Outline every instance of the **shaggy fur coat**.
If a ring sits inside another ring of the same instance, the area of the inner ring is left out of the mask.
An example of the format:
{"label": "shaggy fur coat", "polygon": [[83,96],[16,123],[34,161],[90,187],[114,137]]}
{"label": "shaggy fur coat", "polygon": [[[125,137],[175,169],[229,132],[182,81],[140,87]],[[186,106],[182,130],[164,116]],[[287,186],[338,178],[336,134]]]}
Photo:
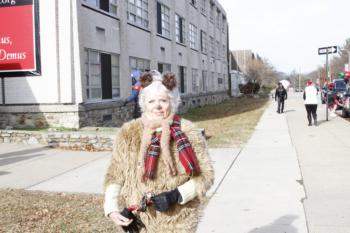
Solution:
{"label": "shaggy fur coat", "polygon": [[111,184],[117,184],[121,186],[120,193],[118,197],[118,207],[123,208],[133,204],[138,204],[143,194],[151,191],[157,194],[166,191],[172,190],[192,179],[194,180],[197,197],[183,205],[177,204],[165,212],[156,211],[151,205],[146,212],[138,213],[139,217],[147,227],[142,229],[141,233],[195,233],[199,220],[200,215],[205,199],[205,192],[213,185],[214,173],[212,163],[209,157],[205,139],[200,131],[196,130],[192,123],[183,119],[181,121],[181,128],[188,138],[196,155],[201,171],[199,175],[192,177],[188,176],[179,160],[176,145],[172,140],[169,146],[171,156],[174,160],[177,173],[175,176],[171,175],[165,165],[165,161],[162,158],[162,152],[160,155],[156,172],[154,179],[141,182],[138,169],[139,154],[143,129],[141,120],[137,119],[124,124],[117,135],[116,144],[113,154],[112,160],[105,176],[105,187]]}

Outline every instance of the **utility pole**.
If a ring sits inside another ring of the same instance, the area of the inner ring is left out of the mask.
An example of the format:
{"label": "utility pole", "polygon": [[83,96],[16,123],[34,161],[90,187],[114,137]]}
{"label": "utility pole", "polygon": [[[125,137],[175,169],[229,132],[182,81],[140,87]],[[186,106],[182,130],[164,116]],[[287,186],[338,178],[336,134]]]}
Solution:
{"label": "utility pole", "polygon": [[[326,78],[324,79],[328,80],[329,84],[331,82],[329,74],[328,59],[328,55],[332,53],[337,53],[338,49],[338,46],[327,46],[329,47],[318,48],[318,55],[326,55]],[[328,86],[327,84],[326,91],[326,119],[328,122],[328,97],[329,93]]]}
{"label": "utility pole", "polygon": [[[329,94],[328,85],[327,83],[326,89],[326,95],[327,93],[326,98],[326,121],[328,121],[328,109],[329,105],[328,98],[329,100],[328,96]],[[329,81],[328,83],[330,83],[329,74],[328,67],[328,50],[327,48],[326,57],[326,80],[328,80]]]}
{"label": "utility pole", "polygon": [[301,69],[299,66],[299,81],[298,79],[299,92],[301,91]]}

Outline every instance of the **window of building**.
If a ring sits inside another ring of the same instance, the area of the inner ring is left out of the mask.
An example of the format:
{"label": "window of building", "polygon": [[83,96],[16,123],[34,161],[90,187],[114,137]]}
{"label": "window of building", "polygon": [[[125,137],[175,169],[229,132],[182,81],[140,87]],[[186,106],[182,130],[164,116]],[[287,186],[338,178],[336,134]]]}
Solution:
{"label": "window of building", "polygon": [[218,75],[217,81],[219,89],[221,89],[222,88],[223,80],[220,73],[218,73],[217,77]]}
{"label": "window of building", "polygon": [[182,66],[178,66],[178,70],[179,84],[179,89],[180,93],[186,93],[187,91],[187,84],[186,71],[186,67]]}
{"label": "window of building", "polygon": [[218,41],[216,41],[216,48],[217,52],[216,56],[217,54],[216,58],[219,59],[221,59],[222,55],[221,57],[221,51],[220,53],[221,47],[220,42]]}
{"label": "window of building", "polygon": [[131,57],[129,58],[130,74],[135,70],[139,70],[143,72],[151,70],[150,69],[150,61],[145,59],[133,57]]}
{"label": "window of building", "polygon": [[215,41],[213,37],[211,35],[210,38],[210,53],[211,57],[215,57]]}
{"label": "window of building", "polygon": [[201,6],[200,10],[201,8],[201,14],[202,12],[205,16],[206,12],[206,6],[207,0],[201,0]]}
{"label": "window of building", "polygon": [[202,88],[203,92],[207,92],[208,90],[208,82],[207,71],[203,70],[202,73]]}
{"label": "window of building", "polygon": [[110,13],[114,15],[117,15],[117,9],[118,5],[117,4],[117,0],[83,0],[86,4],[91,5],[102,10]]}
{"label": "window of building", "polygon": [[214,91],[217,89],[215,88],[216,86],[216,81],[215,72],[211,72],[211,90]]}
{"label": "window of building", "polygon": [[225,89],[227,81],[226,80],[226,74],[223,74],[223,87],[221,88]]}
{"label": "window of building", "polygon": [[221,20],[220,11],[218,8],[216,11],[216,24],[218,29],[220,29],[220,24],[221,26],[220,22]]}
{"label": "window of building", "polygon": [[195,7],[197,7],[197,0],[190,0],[190,4],[194,6]]}
{"label": "window of building", "polygon": [[226,22],[226,18],[223,14],[222,21],[222,32],[224,33],[225,32]]}
{"label": "window of building", "polygon": [[226,60],[227,56],[227,53],[225,44],[223,44],[222,47],[222,59],[225,60]]}
{"label": "window of building", "polygon": [[158,71],[161,73],[167,72],[171,72],[171,64],[163,63],[158,63]]}
{"label": "window of building", "polygon": [[158,2],[157,3],[157,32],[163,36],[170,38],[170,9],[164,5]]}
{"label": "window of building", "polygon": [[145,27],[143,28],[147,28],[149,27],[148,12],[148,0],[128,0],[128,8],[127,17],[128,21],[138,26]]}
{"label": "window of building", "polygon": [[99,0],[83,0],[84,2],[90,5],[92,5],[96,7],[99,7]]}
{"label": "window of building", "polygon": [[113,55],[111,57],[111,64],[112,70],[111,74],[112,80],[112,98],[115,98],[120,97],[120,69],[119,64],[120,64],[119,60],[119,56]]}
{"label": "window of building", "polygon": [[85,49],[85,67],[86,89],[86,95],[88,100],[92,100],[111,99],[115,98],[120,97],[120,82],[119,59],[119,55],[115,54],[111,54],[103,53],[99,51],[89,49]]}
{"label": "window of building", "polygon": [[197,38],[197,27],[192,24],[189,24],[189,33],[190,47],[194,49],[197,49],[197,42],[196,44]]}
{"label": "window of building", "polygon": [[207,37],[206,33],[202,30],[201,31],[200,37],[201,43],[201,52],[206,53],[207,53]]}
{"label": "window of building", "polygon": [[210,57],[210,64],[214,64],[215,62],[215,58],[214,57]]}
{"label": "window of building", "polygon": [[199,80],[198,69],[196,69],[192,68],[192,92],[197,93],[199,92]]}
{"label": "window of building", "polygon": [[176,42],[185,44],[186,43],[185,38],[185,19],[180,16],[177,14],[175,14],[175,26]]}
{"label": "window of building", "polygon": [[209,16],[210,22],[214,23],[212,22],[214,22],[215,8],[216,10],[214,2],[211,1],[210,4],[210,18]]}
{"label": "window of building", "polygon": [[117,4],[117,0],[110,0],[109,7],[109,12],[113,14],[117,15],[118,6]]}

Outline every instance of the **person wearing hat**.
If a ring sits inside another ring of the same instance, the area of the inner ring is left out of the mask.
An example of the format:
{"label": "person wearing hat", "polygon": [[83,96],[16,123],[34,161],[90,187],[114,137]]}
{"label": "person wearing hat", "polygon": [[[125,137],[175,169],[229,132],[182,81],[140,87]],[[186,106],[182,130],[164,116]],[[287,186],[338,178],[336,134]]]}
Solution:
{"label": "person wearing hat", "polygon": [[287,92],[285,88],[283,86],[281,82],[280,83],[279,81],[278,86],[275,92],[275,101],[278,101],[277,113],[283,113],[284,109],[284,102],[287,98]]}
{"label": "person wearing hat", "polygon": [[312,125],[312,117],[314,121],[314,125],[317,126],[317,111],[318,97],[318,93],[317,89],[311,80],[310,80],[306,82],[307,86],[305,88],[303,95],[304,102],[307,114],[308,123],[308,127]]}
{"label": "person wearing hat", "polygon": [[336,94],[334,90],[335,86],[333,82],[329,83],[327,85],[328,90],[327,91],[328,105],[328,109],[330,112],[330,116],[335,116],[335,112],[337,107],[336,100]]}
{"label": "person wearing hat", "polygon": [[131,74],[132,82],[132,90],[131,95],[127,97],[127,98],[124,102],[123,106],[127,106],[125,105],[131,102],[134,102],[133,118],[135,119],[140,117],[141,116],[141,112],[140,107],[138,103],[139,92],[140,92],[141,87],[139,79],[142,73],[140,70],[133,70]]}
{"label": "person wearing hat", "polygon": [[[214,170],[209,156],[205,139],[201,132],[189,121],[182,118],[176,114],[180,101],[180,96],[177,88],[175,74],[167,73],[162,76],[158,71],[153,70],[142,74],[140,79],[141,87],[139,98],[139,102],[142,112],[142,117],[124,124],[118,133],[112,158],[105,177],[104,187],[105,193],[104,212],[116,225],[122,227],[125,232],[156,233],[195,233],[207,190],[212,186],[214,179]],[[142,201],[139,207],[134,206]]]}

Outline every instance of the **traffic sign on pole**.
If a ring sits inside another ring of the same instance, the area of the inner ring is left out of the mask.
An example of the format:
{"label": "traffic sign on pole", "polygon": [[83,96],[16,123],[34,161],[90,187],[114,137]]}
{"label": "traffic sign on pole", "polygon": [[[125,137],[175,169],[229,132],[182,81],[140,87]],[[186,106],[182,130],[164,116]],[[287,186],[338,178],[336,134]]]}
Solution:
{"label": "traffic sign on pole", "polygon": [[318,55],[321,55],[333,53],[337,53],[338,49],[337,46],[328,46],[330,47],[326,47],[318,48]]}
{"label": "traffic sign on pole", "polygon": [[[329,82],[331,81],[330,78],[329,72],[328,61],[329,54],[336,53],[337,53],[338,49],[338,46],[328,46],[330,47],[326,47],[318,48],[318,55],[326,55],[326,72],[327,78],[326,76],[327,81],[329,78]],[[329,106],[328,99],[328,95],[330,94],[328,89],[328,85],[327,84],[326,91],[326,121],[328,121],[328,110]]]}

